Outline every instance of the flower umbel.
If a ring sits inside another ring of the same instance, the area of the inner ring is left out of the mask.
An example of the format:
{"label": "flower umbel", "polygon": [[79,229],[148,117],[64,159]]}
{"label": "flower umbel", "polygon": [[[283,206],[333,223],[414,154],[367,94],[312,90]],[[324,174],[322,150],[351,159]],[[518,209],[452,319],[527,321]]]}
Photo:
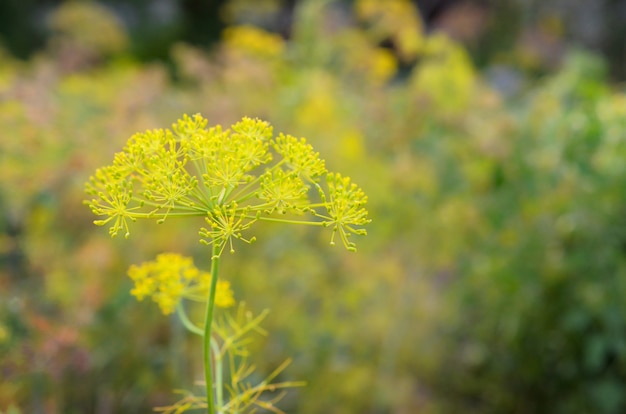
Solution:
{"label": "flower umbel", "polygon": [[123,230],[126,238],[130,236],[128,221],[136,221],[136,216],[131,211],[138,210],[141,206],[129,207],[133,199],[133,190],[132,182],[122,177],[114,167],[105,167],[97,170],[94,176],[92,176],[86,186],[87,193],[97,197],[88,203],[93,213],[107,218],[94,221],[94,224],[101,226],[113,221],[113,223],[109,229],[109,234],[113,237]]}
{"label": "flower umbel", "polygon": [[[98,169],[86,185],[86,192],[93,197],[86,202],[94,213],[102,218],[94,222],[99,225],[110,224],[109,234],[116,236],[121,230],[127,238],[130,234],[130,223],[138,219],[154,219],[160,223],[169,217],[191,216],[204,217],[210,228],[199,228],[204,243],[219,245],[218,256],[224,251],[227,244],[230,252],[235,252],[233,238],[249,243],[255,239],[254,235],[244,237],[242,232],[251,230],[251,226],[258,221],[280,222],[332,228],[331,244],[334,244],[334,235],[338,233],[346,248],[355,251],[355,243],[349,239],[352,234],[365,234],[363,228],[369,221],[365,207],[367,199],[362,190],[346,177],[327,171],[324,161],[306,140],[281,133],[274,137],[272,126],[264,121],[245,117],[226,130],[219,125],[207,127],[208,121],[197,114],[192,116],[185,115],[169,129],[157,129],[135,134],[129,140],[123,150],[115,155],[111,165]],[[320,202],[311,200],[311,189],[318,190]],[[298,220],[287,219],[288,212],[297,215]]]}
{"label": "flower umbel", "polygon": [[[211,279],[211,273],[200,271],[194,264],[192,258],[173,253],[164,253],[158,255],[154,261],[145,262],[140,265],[134,265],[129,268],[128,275],[133,281],[135,285],[131,292],[138,300],[142,300],[146,297],[150,297],[157,303],[163,314],[172,314],[182,298],[197,301],[204,301],[208,295]],[[218,280],[215,301],[216,306],[226,308],[236,304],[228,281]]]}
{"label": "flower umbel", "polygon": [[[329,173],[327,176],[327,182],[329,190],[329,200],[325,203],[327,210],[327,215],[319,214],[319,216],[327,220],[323,223],[329,226],[333,229],[333,234],[331,238],[331,244],[334,244],[334,236],[338,232],[344,245],[350,250],[356,250],[355,244],[349,240],[350,234],[365,235],[367,230],[354,226],[362,226],[369,223],[368,214],[364,207],[367,201],[367,197],[364,193],[356,184],[352,183],[349,177],[343,177],[338,173]],[[325,199],[323,192],[321,197]]]}
{"label": "flower umbel", "polygon": [[200,241],[205,244],[217,243],[219,246],[219,252],[218,257],[222,253],[227,244],[229,244],[231,253],[235,253],[232,240],[233,238],[241,240],[247,243],[251,243],[256,240],[254,236],[249,239],[242,237],[242,231],[247,230],[257,219],[248,219],[247,214],[249,207],[244,208],[242,211],[238,210],[237,205],[234,201],[231,206],[219,206],[207,215],[206,220],[211,229],[201,228],[199,234],[210,239],[210,242],[203,239]]}

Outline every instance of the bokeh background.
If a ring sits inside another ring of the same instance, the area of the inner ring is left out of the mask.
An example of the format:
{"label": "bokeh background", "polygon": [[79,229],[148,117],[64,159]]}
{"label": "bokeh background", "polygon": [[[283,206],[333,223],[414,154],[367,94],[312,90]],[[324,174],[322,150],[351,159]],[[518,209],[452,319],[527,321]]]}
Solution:
{"label": "bokeh background", "polygon": [[352,0],[149,0],[119,1],[2,0],[0,12],[0,413],[143,413],[176,400],[173,389],[193,388],[202,375],[199,344],[172,318],[163,317],[153,303],[134,301],[125,269],[167,250],[193,256],[198,267],[208,268],[211,254],[198,241],[198,222],[137,223],[130,239],[110,239],[84,204],[84,183],[97,167],[107,164],[134,132],[169,126],[184,113],[201,113],[213,124],[229,125],[246,115],[270,121],[276,130],[307,138],[331,168],[351,176],[368,194],[371,223],[355,254],[328,245],[327,235],[305,229],[262,226],[256,243],[224,257],[222,274],[232,282],[236,297],[256,311],[272,310],[263,325],[269,333],[252,344],[260,378],[292,356],[293,362],[278,380],[306,380],[308,385],[289,392],[280,407],[289,413],[626,413],[626,1],[617,0]]}

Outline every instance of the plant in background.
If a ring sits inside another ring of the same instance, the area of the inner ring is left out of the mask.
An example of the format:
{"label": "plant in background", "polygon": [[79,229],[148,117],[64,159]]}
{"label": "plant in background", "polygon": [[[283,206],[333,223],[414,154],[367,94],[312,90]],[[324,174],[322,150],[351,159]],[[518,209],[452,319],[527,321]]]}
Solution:
{"label": "plant in background", "polygon": [[[174,255],[160,255],[156,261],[130,268],[129,275],[135,283],[132,293],[140,299],[150,295],[165,314],[176,311],[188,329],[203,336],[203,345],[206,387],[206,399],[186,399],[178,411],[193,407],[206,406],[209,413],[219,412],[237,412],[250,401],[255,401],[266,382],[258,389],[245,387],[238,389],[235,383],[228,388],[232,395],[228,402],[223,400],[222,385],[212,365],[220,365],[221,359],[231,351],[237,356],[238,337],[258,328],[261,317],[241,320],[241,315],[247,315],[240,307],[238,317],[215,324],[214,306],[234,304],[227,282],[218,279],[220,257],[226,248],[234,254],[236,241],[251,243],[256,240],[250,230],[256,222],[266,221],[315,226],[329,229],[331,245],[338,237],[348,250],[355,251],[357,247],[350,237],[365,234],[363,226],[370,222],[365,206],[367,198],[363,191],[347,177],[327,171],[324,161],[304,139],[281,133],[274,137],[272,127],[266,122],[256,119],[245,118],[225,130],[219,125],[207,129],[207,120],[199,115],[185,116],[169,129],[158,129],[136,134],[130,138],[122,152],[116,153],[112,164],[98,169],[86,185],[86,190],[93,198],[86,202],[94,213],[103,218],[94,222],[98,225],[108,225],[112,237],[122,232],[128,239],[131,223],[139,219],[153,219],[160,223],[171,217],[203,217],[207,226],[199,228],[200,242],[212,247],[211,274],[198,271],[189,259]],[[197,328],[188,319],[180,302],[182,298],[206,301],[204,329]],[[231,359],[231,375],[234,379],[246,377],[250,369],[244,362],[235,366]],[[212,338],[213,327],[222,341],[222,348]],[[226,332],[224,327],[230,327],[234,332]],[[282,367],[267,380],[276,376]]]}

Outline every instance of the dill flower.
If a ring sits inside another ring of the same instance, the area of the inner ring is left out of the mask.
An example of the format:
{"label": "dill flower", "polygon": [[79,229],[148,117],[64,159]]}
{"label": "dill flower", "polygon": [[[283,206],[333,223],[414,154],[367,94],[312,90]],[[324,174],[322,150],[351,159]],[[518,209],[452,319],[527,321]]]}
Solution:
{"label": "dill flower", "polygon": [[203,237],[209,238],[210,241],[202,239],[201,242],[208,245],[216,241],[220,242],[219,257],[228,243],[230,246],[230,252],[234,253],[233,238],[241,240],[251,244],[255,239],[255,237],[247,239],[243,237],[242,232],[250,227],[257,219],[248,219],[247,214],[247,210],[240,214],[237,208],[237,203],[227,206],[218,206],[205,218],[211,229],[201,228],[199,234]]}
{"label": "dill flower", "polygon": [[[245,117],[228,128],[217,125],[208,127],[208,121],[197,114],[192,116],[184,115],[168,129],[154,129],[132,135],[121,152],[114,155],[112,164],[98,169],[86,185],[86,191],[92,198],[85,202],[100,219],[93,222],[98,225],[108,225],[111,237],[122,233],[129,238],[131,223],[139,219],[154,219],[160,224],[170,217],[202,217],[209,227],[199,227],[201,242],[215,247],[214,257],[218,257],[227,248],[234,253],[234,240],[251,243],[256,237],[249,233],[256,221],[265,221],[309,225],[332,228],[331,245],[337,232],[346,248],[355,251],[355,243],[348,238],[353,234],[365,235],[364,227],[369,221],[365,207],[367,199],[362,190],[346,177],[327,171],[325,162],[305,139],[281,133],[275,136],[271,125],[265,121]],[[298,221],[285,217],[289,212],[298,215]],[[167,294],[161,301],[167,310],[170,306],[166,302]],[[176,291],[178,285],[172,285],[168,291]],[[138,289],[139,297],[147,285]]]}
{"label": "dill flower", "polygon": [[280,169],[272,171],[269,171],[262,176],[260,184],[261,192],[257,195],[261,200],[265,200],[271,207],[270,208],[284,214],[289,210],[296,210],[300,207],[306,208],[307,201],[307,188],[301,178],[297,175],[286,172]]}
{"label": "dill flower", "polygon": [[364,193],[356,184],[352,183],[349,177],[344,177],[337,173],[331,173],[327,175],[327,181],[329,189],[329,201],[326,205],[327,210],[327,214],[320,214],[320,217],[326,218],[325,225],[330,226],[333,232],[330,244],[334,244],[334,236],[338,232],[344,245],[350,250],[356,250],[355,244],[348,239],[353,234],[365,234],[365,230],[355,226],[361,226],[368,223],[367,212],[364,207],[367,201],[367,197]]}
{"label": "dill flower", "polygon": [[[173,253],[162,253],[157,256],[155,260],[131,266],[128,271],[128,275],[135,285],[130,293],[140,301],[147,297],[151,297],[165,315],[173,313],[179,303],[183,298],[196,301],[204,301],[209,291],[211,277],[211,273],[200,271],[194,264],[192,258]],[[215,305],[222,308],[227,308],[235,304],[234,296],[228,281],[218,280],[215,301]]]}
{"label": "dill flower", "polygon": [[86,185],[88,193],[98,196],[89,205],[93,213],[100,216],[109,216],[102,220],[97,220],[93,223],[101,226],[113,221],[113,223],[109,229],[109,234],[114,238],[122,229],[127,239],[130,234],[128,222],[136,220],[132,213],[133,210],[138,210],[138,206],[130,207],[130,204],[133,200],[133,190],[131,182],[120,176],[119,172],[113,167],[104,167],[97,170],[95,174]]}
{"label": "dill flower", "polygon": [[[172,253],[159,254],[155,260],[130,267],[127,274],[135,284],[130,293],[140,300],[150,297],[166,315],[176,311],[186,328],[203,337],[203,360],[208,414],[215,414],[215,402],[222,404],[221,384],[213,386],[212,333],[215,307],[231,307],[235,302],[229,282],[219,279],[219,259],[224,250],[235,251],[235,241],[251,243],[257,239],[251,232],[257,221],[317,226],[331,229],[330,243],[334,246],[336,233],[349,251],[357,250],[350,236],[367,234],[363,227],[369,223],[365,193],[349,178],[327,170],[324,161],[306,140],[281,133],[275,137],[271,125],[263,120],[246,118],[225,129],[219,125],[207,127],[208,121],[198,114],[191,116],[185,115],[168,129],[156,129],[132,135],[122,151],[114,155],[112,164],[98,169],[86,184],[86,192],[92,197],[85,202],[99,219],[93,222],[97,225],[109,225],[109,233],[113,237],[122,232],[129,238],[131,223],[139,219],[152,219],[161,224],[170,217],[202,217],[208,226],[199,228],[200,242],[212,246],[211,273],[203,272],[195,267],[191,258]],[[206,302],[204,329],[199,328],[189,320],[180,304],[183,299]]]}
{"label": "dill flower", "polygon": [[312,146],[306,143],[306,139],[302,138],[298,139],[290,135],[285,135],[281,133],[275,140],[274,147],[279,154],[283,156],[288,166],[298,174],[308,178],[312,178],[320,176],[326,173],[325,162],[319,158],[319,153],[315,152]]}

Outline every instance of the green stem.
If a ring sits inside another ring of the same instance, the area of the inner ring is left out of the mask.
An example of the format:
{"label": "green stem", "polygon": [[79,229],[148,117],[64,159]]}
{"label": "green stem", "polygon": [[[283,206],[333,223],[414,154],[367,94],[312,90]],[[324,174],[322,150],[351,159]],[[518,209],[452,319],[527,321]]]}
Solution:
{"label": "green stem", "polygon": [[211,358],[211,333],[215,298],[219,267],[219,248],[220,244],[214,242],[213,246],[211,270],[211,284],[209,292],[209,297],[207,303],[205,320],[203,344],[205,377],[206,387],[208,414],[215,414],[215,410],[213,386],[213,380]]}
{"label": "green stem", "polygon": [[184,309],[183,305],[181,301],[177,307],[177,313],[179,317],[185,328],[191,332],[204,337],[204,331],[195,325],[189,319]]}
{"label": "green stem", "polygon": [[215,368],[216,400],[217,406],[219,411],[224,404],[223,393],[223,377],[222,356],[219,347],[216,341],[212,339],[211,345],[213,352],[215,356]]}
{"label": "green stem", "polygon": [[[321,222],[305,221],[297,220],[283,219],[275,217],[268,217],[260,216],[257,220],[263,221],[280,222],[282,223],[297,224],[315,226],[319,226],[323,227],[329,225],[325,222]],[[246,218],[254,218],[252,217],[246,216],[248,217]]]}

